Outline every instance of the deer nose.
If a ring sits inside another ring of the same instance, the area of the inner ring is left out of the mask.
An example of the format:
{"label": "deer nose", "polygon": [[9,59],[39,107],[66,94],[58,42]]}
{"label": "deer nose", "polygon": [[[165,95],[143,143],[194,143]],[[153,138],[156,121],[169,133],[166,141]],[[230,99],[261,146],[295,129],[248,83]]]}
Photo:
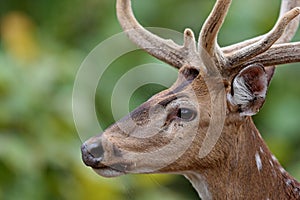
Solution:
{"label": "deer nose", "polygon": [[101,143],[94,143],[90,144],[84,143],[81,147],[82,159],[84,163],[88,166],[92,167],[93,168],[99,168],[102,166],[101,163],[100,163],[103,158],[104,150]]}

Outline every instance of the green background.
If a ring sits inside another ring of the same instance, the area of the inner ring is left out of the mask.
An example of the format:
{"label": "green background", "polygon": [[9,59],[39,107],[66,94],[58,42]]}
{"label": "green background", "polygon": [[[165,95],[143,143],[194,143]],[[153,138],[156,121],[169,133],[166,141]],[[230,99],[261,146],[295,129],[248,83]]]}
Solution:
{"label": "green background", "polygon": [[[115,1],[109,0],[2,0],[0,6],[0,199],[8,200],[57,199],[131,199],[166,199],[197,199],[197,194],[183,177],[172,175],[132,175],[111,179],[100,178],[82,163],[80,153],[81,142],[75,127],[72,114],[72,90],[77,71],[84,59],[96,45],[113,35],[121,31],[115,15]],[[299,180],[300,176],[300,64],[279,66],[270,88],[266,104],[259,114],[254,118],[258,127],[270,148],[287,170]],[[153,1],[142,0],[132,2],[137,18],[146,27],[162,27],[182,32],[188,26],[197,33],[215,2],[206,0],[151,0]],[[220,34],[219,43],[223,46],[262,34],[271,29],[278,16],[280,0],[262,0],[240,1],[234,0],[230,11]],[[110,102],[111,92],[116,81],[133,66],[151,62],[161,63],[141,51],[136,51],[114,63],[100,80],[96,97],[96,106],[100,123],[104,129],[114,121],[111,113]],[[138,89],[131,98],[130,109],[135,107],[155,93],[164,88],[153,83]],[[299,32],[294,40],[300,40]]]}

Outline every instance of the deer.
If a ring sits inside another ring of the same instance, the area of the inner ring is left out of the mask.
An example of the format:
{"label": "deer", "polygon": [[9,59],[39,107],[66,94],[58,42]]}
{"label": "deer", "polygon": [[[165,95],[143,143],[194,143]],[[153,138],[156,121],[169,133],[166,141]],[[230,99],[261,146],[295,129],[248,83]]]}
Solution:
{"label": "deer", "polygon": [[192,30],[187,28],[183,33],[184,40],[183,45],[177,44],[171,40],[162,38],[152,33],[142,26],[134,16],[130,0],[117,0],[116,6],[118,19],[123,29],[131,41],[152,56],[178,69],[178,77],[175,83],[169,88],[153,96],[126,116],[109,127],[104,132],[89,139],[81,145],[81,149],[83,162],[101,176],[106,177],[115,177],[127,174],[150,174],[157,173],[180,174],[186,177],[198,193],[200,198],[205,200],[222,199],[300,199],[300,183],[288,173],[270,151],[253,121],[252,116],[258,113],[264,104],[269,86],[277,66],[289,63],[295,63],[300,61],[300,42],[290,42],[299,26],[300,0],[282,0],[279,17],[273,28],[266,34],[225,47],[220,47],[217,41],[219,31],[222,26],[231,4],[232,0],[217,0],[210,14],[203,25],[197,41]]}

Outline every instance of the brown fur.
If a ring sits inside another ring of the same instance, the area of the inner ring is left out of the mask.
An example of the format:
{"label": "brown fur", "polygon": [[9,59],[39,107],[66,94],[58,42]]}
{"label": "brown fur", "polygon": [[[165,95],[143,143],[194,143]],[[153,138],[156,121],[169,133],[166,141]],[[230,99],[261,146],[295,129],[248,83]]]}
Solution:
{"label": "brown fur", "polygon": [[[300,12],[300,8],[293,8],[300,5],[299,0],[284,0],[282,4],[282,14],[272,31],[262,37],[247,41],[221,49],[217,44],[217,37],[232,0],[217,0],[215,7],[201,30],[198,47],[193,32],[188,28],[184,34],[184,45],[180,46],[176,44],[158,37],[144,29],[135,19],[132,12],[130,0],[117,0],[117,12],[119,21],[131,40],[151,55],[180,69],[178,78],[172,87],[154,96],[131,113],[106,130],[103,134],[92,138],[82,145],[82,156],[85,163],[93,168],[101,175],[107,177],[117,176],[129,173],[171,173],[185,175],[190,181],[203,199],[252,199],[256,200],[267,199],[300,199],[300,184],[285,171],[269,150],[252,121],[251,115],[256,114],[263,104],[266,91],[274,72],[274,65],[300,61],[299,50],[300,44],[274,45],[275,41],[279,43],[290,40],[297,29],[299,20],[292,21]],[[210,152],[204,156],[199,154],[207,138],[211,142],[210,133],[215,131],[210,127],[219,127],[223,123],[217,116],[225,116],[224,128],[219,131],[220,135]],[[184,119],[178,114],[181,109],[196,115],[190,119]],[[218,113],[214,110],[214,106],[219,106]],[[288,31],[284,30],[289,27]]]}
{"label": "brown fur", "polygon": [[[210,122],[210,96],[203,78],[200,74],[191,84],[191,87],[186,87],[177,93],[184,95],[192,90],[196,91],[197,97],[201,105],[199,110],[201,117],[198,132],[190,146],[183,155],[171,164],[156,171],[149,171],[144,173],[178,173],[186,175],[191,181],[197,181],[194,176],[195,172],[201,174],[207,182],[209,191],[214,199],[299,199],[300,186],[298,182],[289,176],[287,172],[281,172],[282,168],[278,162],[272,159],[272,155],[262,139],[260,135],[252,121],[251,117],[240,117],[238,113],[230,111],[235,110],[232,106],[228,105],[228,113],[223,131],[216,145],[210,154],[204,158],[200,159],[198,154]],[[102,162],[107,166],[113,166],[119,163],[127,163],[129,167],[129,173],[136,173],[132,163],[137,161],[124,160],[120,155],[127,154],[131,152],[150,152],[169,144],[173,136],[167,136],[162,132],[151,137],[142,139],[130,136],[130,134],[124,134],[120,128],[116,124],[105,131],[101,138],[104,149],[108,152],[118,151],[118,157],[111,152],[108,157]],[[147,124],[148,119],[145,114],[145,110],[148,110],[149,105],[153,106],[157,103],[170,98],[170,94],[174,95],[171,89],[176,88],[185,81],[180,75],[178,81],[169,89],[158,94],[133,112],[138,127]],[[255,158],[257,152],[261,159],[262,169],[258,170]],[[125,117],[120,123],[126,123]],[[130,131],[134,132],[134,127],[130,127]],[[285,183],[291,179],[290,185]]]}

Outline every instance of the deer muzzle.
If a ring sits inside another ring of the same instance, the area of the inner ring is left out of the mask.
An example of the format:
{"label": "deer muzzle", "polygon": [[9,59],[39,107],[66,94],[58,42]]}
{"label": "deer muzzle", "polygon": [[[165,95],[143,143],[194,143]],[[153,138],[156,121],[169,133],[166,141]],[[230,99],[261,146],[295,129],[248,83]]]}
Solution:
{"label": "deer muzzle", "polygon": [[[91,139],[85,142],[81,147],[82,159],[85,165],[86,165],[92,168],[95,172],[101,176],[106,177],[114,177],[119,176],[125,174],[125,171],[128,165],[120,163],[109,164],[104,162],[104,158],[105,152],[102,142],[101,138],[91,138]],[[113,151],[116,157],[120,157],[120,154],[116,151],[114,146],[111,147],[113,147]]]}

